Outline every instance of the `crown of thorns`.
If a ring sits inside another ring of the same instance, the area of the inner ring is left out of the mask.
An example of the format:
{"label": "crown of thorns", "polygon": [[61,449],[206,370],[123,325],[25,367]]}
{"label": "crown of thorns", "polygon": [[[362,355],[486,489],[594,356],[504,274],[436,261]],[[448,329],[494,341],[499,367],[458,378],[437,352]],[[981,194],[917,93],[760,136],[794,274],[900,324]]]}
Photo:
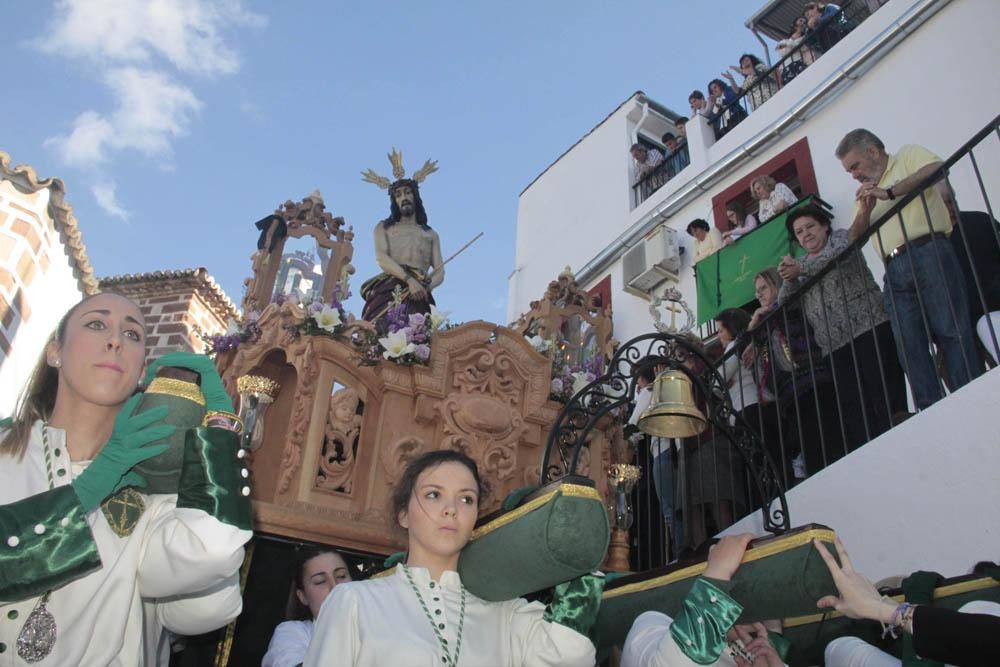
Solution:
{"label": "crown of thorns", "polygon": [[[397,182],[405,179],[405,172],[402,153],[393,148],[387,156],[393,168],[392,173]],[[361,173],[363,181],[374,184],[382,189],[389,190],[394,182],[369,168]],[[437,160],[426,160],[423,166],[411,175],[410,180],[419,184],[429,175],[438,170]]]}

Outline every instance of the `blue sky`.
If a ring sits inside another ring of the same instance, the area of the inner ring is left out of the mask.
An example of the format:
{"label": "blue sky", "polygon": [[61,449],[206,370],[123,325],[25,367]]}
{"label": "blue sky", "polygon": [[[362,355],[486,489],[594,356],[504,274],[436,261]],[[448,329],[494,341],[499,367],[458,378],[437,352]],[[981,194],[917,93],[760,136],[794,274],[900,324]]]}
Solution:
{"label": "blue sky", "polygon": [[[390,174],[386,153],[394,146],[402,151],[409,173],[431,157],[441,167],[420,188],[433,227],[440,233],[445,256],[482,230],[486,236],[451,264],[435,298],[454,320],[504,321],[507,277],[512,268],[518,192],[636,89],[683,114],[688,93],[719,74],[745,51],[761,54],[762,47],[743,23],[763,2],[568,2],[379,3],[170,0],[65,0],[58,2],[7,2],[3,10],[7,50],[0,144],[16,164],[32,164],[41,176],[63,178],[97,276],[205,266],[238,304],[258,232],[251,225],[287,199],[297,200],[319,188],[330,211],[355,227],[355,287],[375,273],[370,228],[389,213],[386,193],[359,180],[363,168]],[[360,315],[361,303],[356,295],[348,307]]]}

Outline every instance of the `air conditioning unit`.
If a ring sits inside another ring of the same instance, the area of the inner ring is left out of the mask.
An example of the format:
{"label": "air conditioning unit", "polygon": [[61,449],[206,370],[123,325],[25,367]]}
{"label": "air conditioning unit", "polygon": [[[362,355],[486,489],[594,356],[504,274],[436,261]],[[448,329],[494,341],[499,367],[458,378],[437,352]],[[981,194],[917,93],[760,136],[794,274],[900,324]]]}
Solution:
{"label": "air conditioning unit", "polygon": [[623,258],[623,283],[627,292],[647,298],[659,285],[668,280],[678,281],[681,266],[680,249],[676,231],[662,224],[641,242],[626,252]]}

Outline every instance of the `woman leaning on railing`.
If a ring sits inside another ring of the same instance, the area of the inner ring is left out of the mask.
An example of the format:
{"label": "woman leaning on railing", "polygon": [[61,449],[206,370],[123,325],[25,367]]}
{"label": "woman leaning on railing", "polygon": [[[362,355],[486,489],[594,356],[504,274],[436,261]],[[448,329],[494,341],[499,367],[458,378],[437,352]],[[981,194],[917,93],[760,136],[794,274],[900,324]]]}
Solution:
{"label": "woman leaning on railing", "polygon": [[801,260],[786,256],[777,268],[784,281],[778,295],[779,304],[789,301],[802,284],[833,261],[836,266],[801,295],[802,308],[823,354],[823,360],[833,371],[836,392],[849,447],[855,448],[889,429],[892,424],[892,415],[906,410],[905,379],[897,358],[888,317],[884,309],[882,295],[860,251],[856,250],[841,256],[849,244],[847,229],[832,230],[829,216],[819,206],[809,205],[791,212],[786,219],[789,236],[808,253]]}

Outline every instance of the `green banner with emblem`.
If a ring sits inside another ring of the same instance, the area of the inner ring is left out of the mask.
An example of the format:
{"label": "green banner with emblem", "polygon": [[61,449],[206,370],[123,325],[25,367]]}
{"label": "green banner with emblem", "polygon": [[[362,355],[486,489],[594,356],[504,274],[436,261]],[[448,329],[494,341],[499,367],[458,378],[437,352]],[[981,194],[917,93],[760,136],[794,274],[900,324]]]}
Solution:
{"label": "green banner with emblem", "polygon": [[722,311],[731,308],[741,308],[755,300],[754,276],[765,268],[778,265],[784,255],[801,257],[805,251],[790,239],[785,223],[788,212],[814,201],[814,197],[808,196],[774,218],[712,255],[695,264],[697,292],[697,311],[698,325],[710,320]]}

